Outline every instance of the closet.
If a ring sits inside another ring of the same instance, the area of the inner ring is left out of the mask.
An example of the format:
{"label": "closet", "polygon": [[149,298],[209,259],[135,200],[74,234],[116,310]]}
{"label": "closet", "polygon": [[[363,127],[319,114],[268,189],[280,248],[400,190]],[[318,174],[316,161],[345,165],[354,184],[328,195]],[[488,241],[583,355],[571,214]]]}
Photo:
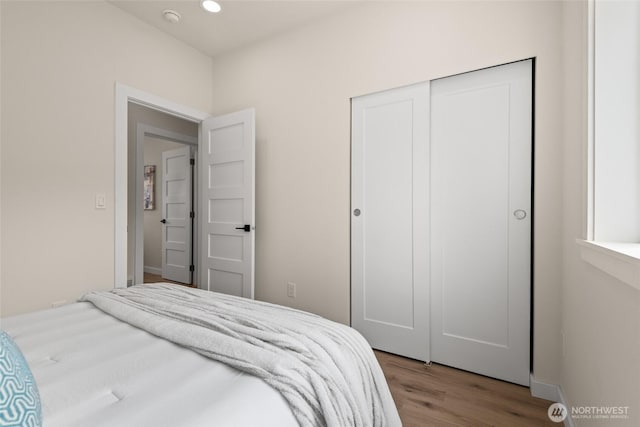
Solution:
{"label": "closet", "polygon": [[525,385],[529,384],[530,358],[530,340],[532,153],[533,60],[526,60],[363,96],[352,99],[352,165],[351,250],[352,325],[363,334],[374,348],[424,361],[432,361]]}

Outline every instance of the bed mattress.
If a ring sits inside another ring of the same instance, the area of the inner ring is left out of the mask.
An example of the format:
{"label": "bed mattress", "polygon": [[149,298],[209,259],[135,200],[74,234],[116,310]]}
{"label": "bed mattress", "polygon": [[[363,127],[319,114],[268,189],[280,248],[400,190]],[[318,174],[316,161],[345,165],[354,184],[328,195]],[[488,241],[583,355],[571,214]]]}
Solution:
{"label": "bed mattress", "polygon": [[285,427],[298,425],[287,403],[281,395],[259,378],[246,374],[219,362],[214,361],[113,318],[94,307],[91,303],[83,302],[43,311],[3,319],[0,327],[12,336],[23,352],[32,370],[40,392],[43,409],[44,427],[88,427],[110,426],[127,427],[272,426]]}

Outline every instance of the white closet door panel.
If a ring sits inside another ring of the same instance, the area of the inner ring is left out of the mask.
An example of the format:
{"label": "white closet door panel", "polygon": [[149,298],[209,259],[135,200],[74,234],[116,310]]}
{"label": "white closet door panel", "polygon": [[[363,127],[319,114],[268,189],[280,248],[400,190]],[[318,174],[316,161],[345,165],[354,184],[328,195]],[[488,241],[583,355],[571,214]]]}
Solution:
{"label": "white closet door panel", "polygon": [[431,225],[431,360],[524,385],[529,384],[531,201],[531,163],[532,65],[530,60],[432,81],[431,116],[431,182],[432,188]]}
{"label": "white closet door panel", "polygon": [[[366,148],[364,154],[366,184],[362,200],[363,220],[363,231],[365,236],[364,273],[367,288],[364,304],[364,319],[413,328],[412,279],[412,247],[413,235],[411,204],[412,200],[412,126],[413,106],[410,99],[398,102],[364,110],[364,120],[366,128]],[[401,310],[388,310],[390,306],[406,308]],[[395,282],[404,285],[396,287],[388,285]]]}
{"label": "white closet door panel", "polygon": [[[352,325],[364,335],[373,347],[383,350],[422,360],[428,360],[428,295],[427,242],[428,210],[424,199],[428,193],[427,150],[428,85],[424,83],[353,99],[352,112]],[[361,214],[353,214],[356,208]]]}
{"label": "white closet door panel", "polygon": [[[508,229],[504,226],[508,221],[508,164],[509,141],[508,130],[502,124],[509,120],[508,86],[499,86],[493,88],[459,93],[443,99],[434,112],[433,121],[449,128],[441,134],[439,124],[434,124],[434,140],[439,141],[442,135],[446,135],[446,143],[433,145],[433,154],[438,164],[433,166],[442,199],[442,217],[438,223],[442,234],[442,269],[447,273],[442,298],[443,333],[503,345],[507,344],[508,304]],[[470,144],[469,136],[479,133],[482,137]],[[468,318],[480,318],[483,322],[469,322]],[[469,283],[477,290],[482,292],[469,292]],[[462,121],[465,126],[455,126]],[[459,268],[471,265],[475,268]]]}

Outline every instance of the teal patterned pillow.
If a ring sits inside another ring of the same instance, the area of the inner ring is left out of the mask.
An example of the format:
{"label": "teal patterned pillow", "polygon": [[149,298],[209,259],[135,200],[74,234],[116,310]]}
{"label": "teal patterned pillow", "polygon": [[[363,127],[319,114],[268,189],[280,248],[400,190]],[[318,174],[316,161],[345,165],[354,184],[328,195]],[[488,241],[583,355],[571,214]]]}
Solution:
{"label": "teal patterned pillow", "polygon": [[38,427],[42,425],[41,406],[40,398],[34,378],[26,361],[20,350],[10,336],[3,331],[0,331],[0,427]]}

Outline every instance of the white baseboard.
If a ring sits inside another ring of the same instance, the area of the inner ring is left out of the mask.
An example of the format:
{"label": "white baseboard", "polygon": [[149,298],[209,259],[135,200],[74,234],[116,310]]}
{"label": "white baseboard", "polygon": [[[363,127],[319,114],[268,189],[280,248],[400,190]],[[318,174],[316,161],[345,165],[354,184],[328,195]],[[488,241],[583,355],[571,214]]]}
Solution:
{"label": "white baseboard", "polygon": [[566,407],[568,412],[567,417],[564,421],[564,427],[575,427],[574,423],[571,417],[571,410],[559,385],[544,383],[536,380],[532,374],[530,377],[530,391],[532,396],[554,402],[562,403]]}
{"label": "white baseboard", "polygon": [[530,391],[532,396],[538,398],[544,399],[553,402],[560,402],[560,389],[558,385],[541,382],[535,379],[532,374],[530,377]]}
{"label": "white baseboard", "polygon": [[567,407],[568,413],[567,417],[564,421],[564,426],[567,427],[575,427],[571,414],[571,409],[566,400],[563,392],[561,387],[558,386],[558,391],[561,399],[558,401]]}
{"label": "white baseboard", "polygon": [[158,275],[162,275],[162,269],[160,268],[152,267],[148,266],[144,266],[144,272],[147,273]]}

